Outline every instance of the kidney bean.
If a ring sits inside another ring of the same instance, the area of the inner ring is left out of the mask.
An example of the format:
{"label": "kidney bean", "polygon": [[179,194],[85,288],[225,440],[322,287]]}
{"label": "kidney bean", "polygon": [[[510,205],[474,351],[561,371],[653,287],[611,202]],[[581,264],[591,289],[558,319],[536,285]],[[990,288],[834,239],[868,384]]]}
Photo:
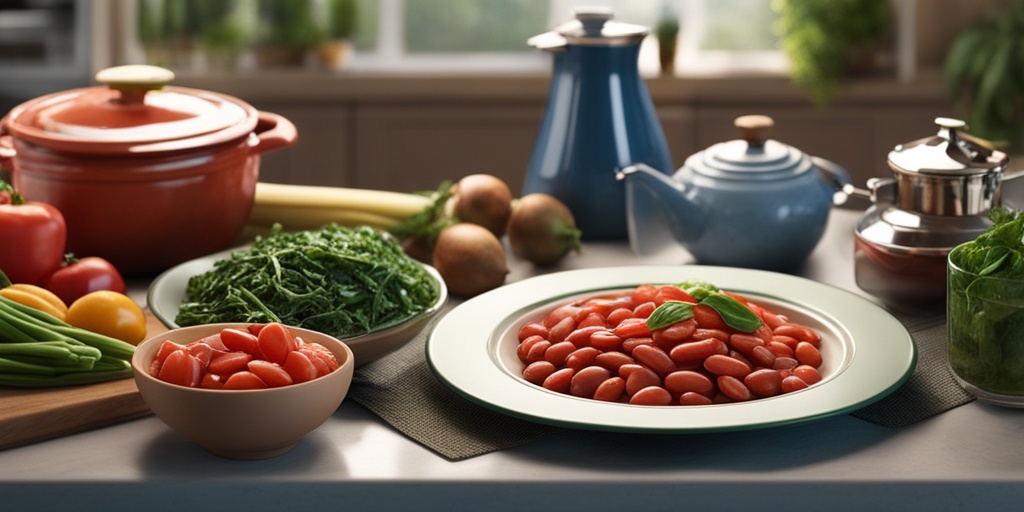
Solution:
{"label": "kidney bean", "polygon": [[766,344],[772,340],[773,333],[771,328],[766,325],[767,324],[763,324],[756,329],[753,335],[758,337]]}
{"label": "kidney bean", "polygon": [[760,315],[764,323],[770,328],[774,331],[774,329],[788,321],[785,317],[781,316],[770,310],[765,308],[761,308],[762,314]]}
{"label": "kidney bean", "polygon": [[698,326],[692,336],[693,340],[700,340],[708,338],[715,338],[725,342],[729,340],[729,333],[721,329],[711,329]]}
{"label": "kidney bean", "polygon": [[770,369],[762,369],[749,373],[743,380],[744,383],[751,392],[760,397],[768,397],[777,395],[781,393],[781,388],[782,378],[778,371]]}
{"label": "kidney bean", "polygon": [[754,347],[763,346],[764,342],[761,338],[750,334],[738,333],[730,335],[728,342],[730,346],[737,351],[747,356],[752,354]]}
{"label": "kidney bean", "polygon": [[606,329],[603,325],[599,326],[579,327],[566,336],[565,341],[568,341],[572,343],[578,348],[586,347],[591,345],[590,339],[593,334]]}
{"label": "kidney bean", "polygon": [[816,347],[820,345],[820,336],[812,329],[803,325],[792,323],[784,323],[772,331],[776,335],[790,336],[800,341],[804,341],[812,344]]}
{"label": "kidney bean", "polygon": [[523,376],[525,380],[537,385],[542,385],[546,378],[557,370],[555,365],[547,361],[542,360],[529,364],[523,371]]}
{"label": "kidney bean", "polygon": [[657,330],[651,334],[656,343],[660,345],[665,344],[669,345],[670,347],[682,342],[689,340],[693,335],[697,328],[697,322],[691,318],[671,325],[662,329]]}
{"label": "kidney bean", "polygon": [[680,395],[690,392],[698,393],[707,397],[713,396],[715,391],[715,383],[705,375],[696,371],[682,370],[672,372],[665,376],[664,381],[664,387],[671,392]]}
{"label": "kidney bean", "polygon": [[[651,386],[661,386],[661,378],[651,369],[641,365],[635,365],[638,367],[628,373],[628,376],[625,376],[626,382],[626,395],[631,396],[641,389]],[[631,365],[625,365],[620,368],[620,376],[623,367]]]}
{"label": "kidney bean", "polygon": [[578,371],[588,366],[593,365],[596,358],[602,351],[592,347],[584,347],[576,350],[571,353],[566,357],[565,366]]}
{"label": "kidney bean", "polygon": [[781,335],[777,334],[773,334],[772,340],[776,342],[783,343],[791,349],[795,349],[796,346],[800,341],[790,336]]}
{"label": "kidney bean", "polygon": [[714,403],[710,397],[694,392],[688,392],[680,395],[679,400],[680,405],[710,405]]}
{"label": "kidney bean", "polygon": [[746,363],[742,361],[726,355],[714,354],[705,359],[704,364],[704,368],[710,372],[718,376],[726,375],[736,378],[742,378],[749,374],[751,370],[750,366]]}
{"label": "kidney bean", "polygon": [[622,345],[622,350],[627,353],[632,353],[636,347],[643,345],[649,345],[653,344],[653,338],[647,337],[632,337],[623,340]]}
{"label": "kidney bean", "polygon": [[616,325],[613,330],[616,335],[624,339],[635,337],[651,337],[651,331],[647,325],[645,319],[635,318],[627,318]]}
{"label": "kidney bean", "polygon": [[794,352],[797,360],[802,365],[807,365],[816,368],[822,364],[822,357],[818,349],[809,342],[801,341],[797,346]]}
{"label": "kidney bean", "polygon": [[750,390],[740,379],[730,375],[720,375],[717,379],[717,384],[719,389],[723,394],[736,401],[747,401],[755,398]]}
{"label": "kidney bean", "polygon": [[634,405],[663,406],[672,404],[672,396],[667,390],[659,386],[649,386],[639,390],[631,395],[628,403]]}
{"label": "kidney bean", "polygon": [[612,371],[617,373],[622,365],[629,364],[637,364],[633,357],[618,351],[609,351],[599,354],[595,358],[595,363]]}
{"label": "kidney bean", "polygon": [[655,371],[658,375],[663,377],[676,369],[674,361],[661,349],[652,345],[638,345],[632,352],[632,356],[640,363]]}
{"label": "kidney bean", "polygon": [[560,367],[564,365],[568,355],[575,351],[577,348],[574,344],[568,341],[564,341],[550,345],[544,353],[544,360],[556,366]]}
{"label": "kidney bean", "polygon": [[626,308],[619,308],[611,311],[606,317],[607,324],[611,327],[616,327],[623,321],[630,318],[633,318],[633,314],[632,309]]}
{"label": "kidney bean", "polygon": [[754,365],[766,368],[772,368],[777,356],[768,348],[764,346],[757,346],[752,350],[752,354],[749,355],[749,359]]}
{"label": "kidney bean", "polygon": [[604,316],[596,312],[591,312],[577,323],[577,329],[595,326],[603,328],[607,327]]}
{"label": "kidney bean", "polygon": [[774,341],[774,340],[767,343],[766,346],[777,356],[793,357],[795,355],[793,348],[779,341]]}
{"label": "kidney bean", "polygon": [[788,393],[807,388],[808,384],[798,377],[794,375],[790,375],[790,376],[783,378],[781,384],[782,393]]}
{"label": "kidney bean", "polygon": [[775,358],[775,362],[772,366],[773,369],[778,370],[791,370],[798,366],[799,362],[794,358],[783,356],[779,356]]}
{"label": "kidney bean", "polygon": [[567,317],[574,318],[581,308],[578,304],[574,303],[560,305],[547,314],[542,321],[543,325],[550,329]]}
{"label": "kidney bean", "polygon": [[727,355],[732,358],[740,361],[746,364],[748,368],[754,368],[755,365],[745,356],[737,351],[733,350],[729,350]]}
{"label": "kidney bean", "polygon": [[633,310],[633,317],[647,319],[656,308],[656,304],[652,301],[639,304]]}
{"label": "kidney bean", "polygon": [[576,329],[576,321],[571,317],[566,317],[561,319],[558,323],[549,328],[549,333],[548,340],[553,343],[557,343],[565,340],[568,335]]}
{"label": "kidney bean", "polygon": [[602,401],[613,402],[619,401],[623,397],[625,389],[626,381],[622,378],[617,376],[608,378],[598,386],[593,395],[593,399]]}
{"label": "kidney bean", "polygon": [[652,284],[641,284],[633,289],[630,296],[634,303],[639,304],[646,302],[653,301],[658,291],[658,287]]}
{"label": "kidney bean", "polygon": [[621,351],[622,349],[623,340],[611,331],[606,329],[593,333],[590,337],[590,345],[593,347],[603,351]]}
{"label": "kidney bean", "polygon": [[546,339],[548,336],[548,328],[539,322],[533,322],[522,325],[518,332],[518,338],[520,343],[533,336],[539,336]]}
{"label": "kidney bean", "polygon": [[706,329],[727,330],[727,325],[722,318],[719,313],[709,306],[698,304],[693,307],[694,318],[699,326]]}
{"label": "kidney bean", "polygon": [[606,380],[612,377],[607,369],[600,366],[588,366],[578,371],[572,376],[570,386],[570,394],[577,397],[592,398],[600,385]]}
{"label": "kidney bean", "polygon": [[541,340],[532,344],[529,349],[526,356],[528,363],[544,360],[544,355],[546,351],[552,344],[546,340]]}
{"label": "kidney bean", "polygon": [[669,301],[676,301],[693,303],[697,302],[695,298],[687,292],[677,286],[671,285],[663,285],[658,287],[654,300],[657,306]]}
{"label": "kidney bean", "polygon": [[543,381],[542,386],[549,390],[561,393],[568,394],[570,387],[572,378],[575,372],[572,368],[562,368],[552,373]]}
{"label": "kidney bean", "polygon": [[806,384],[811,385],[821,381],[822,377],[819,371],[814,367],[807,365],[800,365],[792,370],[792,374],[805,382]]}
{"label": "kidney bean", "polygon": [[669,353],[670,358],[674,361],[681,364],[696,362],[701,362],[712,355],[719,354],[721,348],[725,346],[721,341],[715,338],[708,338],[703,340],[682,343],[672,348]]}

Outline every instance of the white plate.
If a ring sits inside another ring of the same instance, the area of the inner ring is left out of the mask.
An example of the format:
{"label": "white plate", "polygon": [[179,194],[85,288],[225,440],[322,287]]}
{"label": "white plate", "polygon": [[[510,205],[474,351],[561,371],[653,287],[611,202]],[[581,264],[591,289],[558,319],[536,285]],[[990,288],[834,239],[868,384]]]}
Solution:
{"label": "white plate", "polygon": [[[431,275],[438,290],[438,300],[428,309],[396,325],[384,326],[372,332],[355,337],[341,338],[352,350],[355,357],[356,366],[360,366],[377,359],[404,345],[418,334],[431,318],[439,312],[447,300],[447,289],[442,279],[435,269],[428,265],[422,265]],[[175,321],[180,305],[184,299],[188,281],[192,276],[204,273],[212,269],[215,262],[227,257],[238,248],[216,253],[182,263],[160,274],[150,285],[147,295],[147,305],[152,312],[163,324],[172,329],[178,327]]]}
{"label": "white plate", "polygon": [[[896,318],[871,302],[846,291],[800,277],[758,270],[691,265],[687,266],[643,266],[577,270],[544,275],[512,283],[464,302],[440,319],[427,340],[427,359],[434,374],[451,389],[472,401],[507,414],[537,422],[582,429],[668,433],[725,431],[795,424],[851,412],[880,399],[899,387],[913,372],[917,352],[909,332]],[[822,336],[822,381],[804,390],[740,403],[699,406],[641,406],[596,401],[553,392],[525,381],[520,375],[524,366],[515,355],[519,326],[539,318],[556,305],[608,291],[629,289],[644,283],[677,283],[689,278],[703,279],[727,290],[750,296],[752,300],[817,330]]]}

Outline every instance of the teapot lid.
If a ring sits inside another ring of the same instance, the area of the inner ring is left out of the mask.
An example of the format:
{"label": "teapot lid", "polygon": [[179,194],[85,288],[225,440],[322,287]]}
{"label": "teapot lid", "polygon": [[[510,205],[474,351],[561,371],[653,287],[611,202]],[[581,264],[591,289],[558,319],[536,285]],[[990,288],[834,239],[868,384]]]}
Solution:
{"label": "teapot lid", "polygon": [[529,45],[542,49],[553,49],[567,45],[596,46],[613,46],[638,45],[649,32],[649,28],[645,26],[614,21],[612,9],[603,7],[580,7],[573,10],[574,20],[566,22],[558,26],[554,31],[534,36],[527,41]]}
{"label": "teapot lid", "polygon": [[812,159],[803,152],[789,145],[765,137],[765,131],[774,126],[774,121],[771,117],[763,115],[749,115],[736,118],[733,123],[742,133],[741,139],[718,143],[687,159],[686,165],[698,173],[718,178],[745,180],[763,180],[784,178],[805,173],[813,167]]}
{"label": "teapot lid", "polygon": [[1000,172],[1008,166],[1008,156],[1004,153],[994,149],[989,142],[960,131],[966,129],[966,123],[962,120],[940,117],[934,120],[940,128],[936,135],[897,145],[888,155],[889,166],[896,172],[922,174],[936,176],[964,176]]}

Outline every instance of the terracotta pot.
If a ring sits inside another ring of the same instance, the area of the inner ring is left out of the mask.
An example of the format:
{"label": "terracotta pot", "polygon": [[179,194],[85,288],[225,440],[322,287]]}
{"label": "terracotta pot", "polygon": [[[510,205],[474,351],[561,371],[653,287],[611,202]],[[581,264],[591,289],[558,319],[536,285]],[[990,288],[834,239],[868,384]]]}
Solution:
{"label": "terracotta pot", "polygon": [[128,276],[154,274],[181,262],[230,247],[244,228],[251,210],[262,152],[295,145],[298,135],[294,124],[279,115],[259,111],[236,98],[212,92],[164,85],[174,77],[169,71],[149,66],[128,66],[101,71],[96,80],[108,85],[49,94],[14,107],[0,122],[0,162],[11,168],[14,187],[28,199],[54,205],[63,213],[68,227],[67,251],[80,257],[99,256],[109,260]]}

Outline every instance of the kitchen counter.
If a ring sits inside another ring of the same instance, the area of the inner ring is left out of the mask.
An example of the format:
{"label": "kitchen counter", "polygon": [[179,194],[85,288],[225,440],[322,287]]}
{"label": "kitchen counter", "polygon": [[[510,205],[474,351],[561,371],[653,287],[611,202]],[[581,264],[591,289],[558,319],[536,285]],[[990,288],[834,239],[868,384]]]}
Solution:
{"label": "kitchen counter", "polygon": [[[517,447],[451,463],[399,433],[353,401],[346,401],[331,419],[284,456],[264,461],[233,461],[212,456],[151,417],[0,452],[0,507],[4,510],[300,510],[703,510],[746,510],[761,506],[841,510],[901,510],[1004,509],[1024,499],[1024,411],[972,402],[907,427],[887,428],[846,415],[807,424],[753,431],[684,435],[644,435],[574,431],[560,433]],[[835,210],[827,234],[800,274],[863,295],[854,284],[851,232],[860,211]],[[567,257],[562,269],[646,263],[685,263],[685,252],[637,260],[623,244],[587,244],[583,255]],[[515,264],[510,279],[520,279],[534,272],[529,266]]]}

